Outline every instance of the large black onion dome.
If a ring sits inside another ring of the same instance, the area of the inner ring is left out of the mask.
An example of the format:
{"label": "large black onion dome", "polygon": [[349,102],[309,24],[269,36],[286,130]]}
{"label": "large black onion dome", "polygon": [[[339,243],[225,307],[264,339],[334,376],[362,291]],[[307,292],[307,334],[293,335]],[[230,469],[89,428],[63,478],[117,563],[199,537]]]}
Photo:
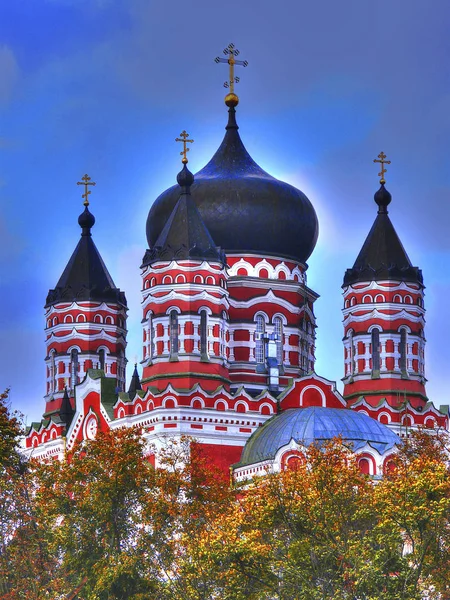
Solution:
{"label": "large black onion dome", "polygon": [[420,269],[413,266],[389,217],[387,207],[393,199],[383,183],[373,197],[378,207],[378,214],[357,258],[352,268],[346,271],[344,278],[343,287],[359,282],[378,281],[384,280],[405,281],[423,285],[423,277]]}
{"label": "large black onion dome", "polygon": [[87,207],[79,217],[78,222],[82,230],[80,239],[55,288],[50,290],[47,296],[45,307],[61,302],[85,301],[90,300],[95,301],[116,303],[126,307],[127,303],[125,295],[120,289],[116,287],[100,254],[91,236],[91,229],[95,222],[95,218]]}
{"label": "large black onion dome", "polygon": [[[312,204],[300,190],[269,175],[250,157],[239,136],[234,107],[230,107],[228,123],[225,136],[219,148],[208,164],[195,175],[195,181],[192,187],[192,196],[203,220],[214,242],[226,252],[246,252],[290,258],[305,263],[314,249],[318,234],[318,220]],[[179,186],[173,186],[161,194],[152,205],[147,220],[146,230],[149,248],[154,246],[179,197]]]}

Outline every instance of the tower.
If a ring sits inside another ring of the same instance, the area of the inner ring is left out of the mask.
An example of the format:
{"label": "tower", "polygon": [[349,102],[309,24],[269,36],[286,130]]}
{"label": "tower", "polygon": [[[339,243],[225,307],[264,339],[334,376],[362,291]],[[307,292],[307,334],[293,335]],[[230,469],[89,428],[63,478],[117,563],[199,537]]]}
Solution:
{"label": "tower", "polygon": [[203,389],[211,391],[222,385],[229,385],[227,342],[228,338],[228,295],[224,253],[214,243],[191,196],[190,189],[195,179],[188,169],[185,146],[182,171],[178,174],[179,198],[155,243],[145,254],[142,265],[143,289],[143,344],[144,366],[142,382],[144,388],[151,387],[163,391],[171,382],[176,388],[192,389],[198,382]]}
{"label": "tower", "polygon": [[44,416],[50,416],[60,410],[66,386],[72,398],[74,393],[74,388],[83,378],[88,369],[102,369],[106,376],[116,378],[118,391],[123,391],[125,383],[125,358],[127,305],[125,295],[115,285],[92,238],[91,230],[95,223],[95,218],[89,210],[88,185],[95,185],[86,174],[80,184],[85,186],[84,203],[85,207],[78,220],[81,230],[81,237],[55,288],[49,291],[45,306],[47,356],[45,360],[47,373],[46,390],[46,408]]}
{"label": "tower", "polygon": [[420,411],[426,403],[424,354],[425,340],[424,332],[425,318],[423,277],[420,269],[413,266],[397,234],[388,214],[391,195],[385,187],[384,172],[385,156],[382,152],[379,156],[382,166],[380,187],[374,196],[378,209],[375,221],[352,268],[346,271],[343,284],[344,308],[344,351],[345,355],[344,396],[350,405],[363,397],[369,406],[376,407],[385,401],[389,406],[397,409],[407,404]]}

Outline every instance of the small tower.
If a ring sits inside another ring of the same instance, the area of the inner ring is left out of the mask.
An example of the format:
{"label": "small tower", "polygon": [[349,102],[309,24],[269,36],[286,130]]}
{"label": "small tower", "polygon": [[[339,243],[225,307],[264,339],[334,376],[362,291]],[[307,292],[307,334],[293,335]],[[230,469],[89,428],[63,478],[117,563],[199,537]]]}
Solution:
{"label": "small tower", "polygon": [[385,156],[382,152],[379,156],[382,166],[380,186],[374,197],[378,210],[376,219],[352,268],[346,271],[343,284],[344,296],[344,347],[345,357],[344,396],[351,405],[363,397],[367,403],[374,407],[386,400],[387,404],[397,409],[408,402],[412,406],[421,410],[426,402],[424,353],[425,341],[424,330],[425,320],[423,276],[420,269],[413,266],[399,238],[389,217],[387,208],[391,201],[391,194],[386,190],[384,176]]}
{"label": "small tower", "polygon": [[214,243],[191,197],[190,188],[194,181],[194,177],[187,167],[186,149],[187,135],[184,131],[183,167],[177,178],[179,186],[179,198],[153,247],[146,252],[142,263],[143,291],[143,371],[142,384],[145,390],[150,387],[162,390],[170,384],[177,388],[190,389],[198,383],[203,389],[211,391],[228,382],[227,353],[228,305],[227,275],[224,254]]}
{"label": "small tower", "polygon": [[115,377],[119,391],[124,391],[126,363],[125,359],[127,306],[125,294],[116,287],[92,239],[91,232],[95,219],[88,207],[88,185],[95,185],[86,174],[80,184],[85,185],[84,204],[85,208],[78,220],[81,230],[81,237],[55,288],[49,291],[45,307],[47,356],[45,360],[47,369],[46,410],[44,417],[48,416],[60,410],[66,386],[70,397],[74,397],[74,386],[81,381],[89,368],[102,369],[107,377]]}

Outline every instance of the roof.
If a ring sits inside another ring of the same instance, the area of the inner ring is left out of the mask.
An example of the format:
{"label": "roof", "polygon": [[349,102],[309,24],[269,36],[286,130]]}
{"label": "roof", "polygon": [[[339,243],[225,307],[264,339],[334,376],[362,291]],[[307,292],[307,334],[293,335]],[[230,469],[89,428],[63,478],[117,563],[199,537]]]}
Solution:
{"label": "roof", "polygon": [[[209,232],[217,245],[227,253],[249,252],[289,258],[305,263],[314,249],[318,234],[318,220],[312,204],[300,190],[275,178],[263,170],[248,153],[240,137],[235,117],[235,108],[231,107],[223,141],[209,163],[195,175],[195,181],[192,187],[192,197]],[[179,191],[175,185],[162,193],[151,206],[147,221],[147,238],[150,249],[155,245],[179,197]]]}
{"label": "roof", "polygon": [[391,200],[391,196],[383,184],[375,195],[375,200],[379,207],[378,214],[355,262],[352,268],[347,270],[344,277],[344,285],[350,285],[357,282],[389,280],[405,281],[423,284],[423,277],[420,269],[413,266],[389,217],[387,207]]}
{"label": "roof", "polygon": [[260,428],[254,432],[245,445],[238,466],[242,466],[274,459],[279,449],[289,444],[292,439],[299,444],[308,446],[314,443],[323,443],[339,436],[346,442],[351,443],[352,449],[356,451],[368,444],[382,454],[400,442],[400,438],[387,427],[363,413],[348,409],[317,407],[289,409],[271,418]]}
{"label": "roof", "polygon": [[127,307],[125,294],[116,287],[91,236],[90,230],[95,221],[87,207],[78,220],[82,230],[81,237],[55,288],[49,291],[46,301],[46,307],[59,302],[84,301],[88,300],[117,303]]}
{"label": "roof", "polygon": [[144,266],[158,261],[194,259],[225,263],[225,256],[216,246],[190,194],[190,187],[194,180],[192,175],[184,164],[183,170],[179,173],[177,178],[180,185],[180,195],[178,200],[153,247],[146,254],[143,261]]}

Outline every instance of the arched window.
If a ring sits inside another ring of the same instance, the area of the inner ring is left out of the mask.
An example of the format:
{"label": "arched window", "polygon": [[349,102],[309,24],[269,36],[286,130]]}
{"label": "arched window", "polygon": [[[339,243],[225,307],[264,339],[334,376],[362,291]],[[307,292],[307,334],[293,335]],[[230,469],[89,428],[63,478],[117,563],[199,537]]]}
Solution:
{"label": "arched window", "polygon": [[208,327],[207,318],[207,312],[203,309],[200,314],[200,353],[203,358],[207,358],[208,354],[207,340],[208,336],[208,332],[207,327]]}
{"label": "arched window", "polygon": [[170,313],[170,357],[177,357],[178,353],[179,346],[178,333],[178,313],[173,309]]}
{"label": "arched window", "polygon": [[399,354],[400,353],[399,365],[402,375],[407,375],[407,332],[403,327],[400,332]]}
{"label": "arched window", "polygon": [[50,392],[55,392],[56,390],[56,371],[55,358],[55,354],[53,350],[51,354],[50,376]]}
{"label": "arched window", "polygon": [[353,335],[353,331],[350,331],[348,335],[349,343],[349,355],[350,361],[349,370],[349,374],[352,375],[355,373],[355,353]]}
{"label": "arched window", "polygon": [[105,351],[103,348],[98,351],[99,363],[99,368],[103,370],[105,369]]}
{"label": "arched window", "polygon": [[155,344],[154,340],[155,336],[153,320],[151,313],[150,315],[149,313],[147,323],[147,357],[151,360],[155,353]]}
{"label": "arched window", "polygon": [[74,348],[71,352],[71,375],[70,386],[72,390],[73,390],[75,386],[78,382],[78,367],[79,363],[78,356],[78,350]]}
{"label": "arched window", "polygon": [[265,364],[265,341],[264,343],[265,323],[263,315],[257,315],[256,320],[256,324],[255,341],[256,345],[255,352],[256,362],[260,364]]}
{"label": "arched window", "polygon": [[283,365],[283,325],[282,320],[279,316],[274,319],[274,332],[277,336],[276,344],[277,350],[277,361],[278,365]]}
{"label": "arched window", "polygon": [[379,330],[374,328],[371,333],[372,357],[372,375],[379,376],[380,366],[380,334]]}

